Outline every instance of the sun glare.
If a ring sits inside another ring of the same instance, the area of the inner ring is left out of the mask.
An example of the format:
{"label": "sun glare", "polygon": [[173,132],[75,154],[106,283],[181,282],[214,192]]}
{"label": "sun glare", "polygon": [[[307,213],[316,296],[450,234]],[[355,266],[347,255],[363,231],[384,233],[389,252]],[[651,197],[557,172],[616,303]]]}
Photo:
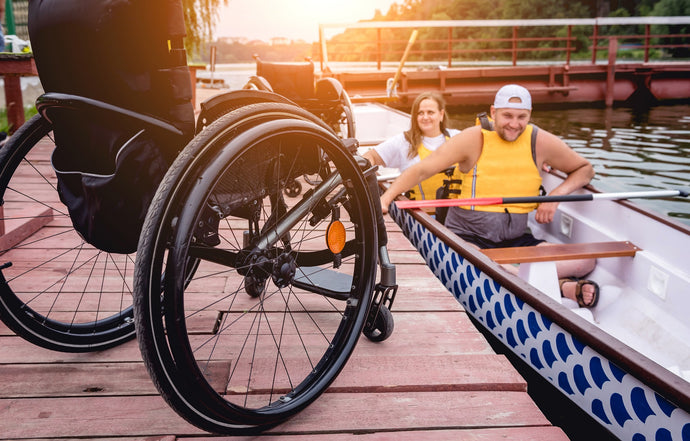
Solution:
{"label": "sun glare", "polygon": [[346,23],[373,18],[377,9],[385,14],[394,0],[294,0],[290,1],[280,0],[231,0],[227,6],[222,8],[219,18],[216,34],[220,36],[267,40],[277,37],[318,41],[318,25],[324,23]]}

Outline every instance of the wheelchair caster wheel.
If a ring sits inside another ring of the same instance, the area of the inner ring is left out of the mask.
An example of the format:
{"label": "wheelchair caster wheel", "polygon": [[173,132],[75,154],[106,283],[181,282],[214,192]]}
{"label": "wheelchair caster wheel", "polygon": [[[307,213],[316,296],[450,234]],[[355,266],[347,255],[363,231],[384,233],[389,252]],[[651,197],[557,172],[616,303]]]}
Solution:
{"label": "wheelchair caster wheel", "polygon": [[392,335],[394,328],[394,320],[391,311],[385,306],[381,306],[372,327],[365,327],[363,333],[368,339],[374,342],[380,342],[385,340]]}
{"label": "wheelchair caster wheel", "polygon": [[285,186],[284,192],[288,197],[292,197],[292,198],[296,197],[300,194],[302,190],[302,186],[298,181],[294,180],[291,181],[286,183],[286,188]]}

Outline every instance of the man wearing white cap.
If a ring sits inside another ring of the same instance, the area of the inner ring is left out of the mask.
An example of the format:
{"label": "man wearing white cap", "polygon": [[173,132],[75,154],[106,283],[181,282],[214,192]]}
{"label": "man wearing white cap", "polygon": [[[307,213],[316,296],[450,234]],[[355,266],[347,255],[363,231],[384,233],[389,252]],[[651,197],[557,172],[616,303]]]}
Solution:
{"label": "man wearing white cap", "polygon": [[[540,170],[550,167],[566,173],[567,177],[562,184],[552,190],[549,195],[566,195],[588,184],[595,174],[591,163],[573,150],[560,138],[529,123],[532,109],[531,94],[524,87],[512,84],[502,87],[497,93],[489,114],[493,120],[493,130],[475,126],[464,130],[451,138],[422,161],[404,171],[380,198],[384,212],[395,197],[417,183],[440,171],[456,164],[463,175],[460,198],[538,196],[541,184]],[[537,205],[495,205],[451,207],[448,212],[445,225],[464,239],[482,248],[538,245],[543,242],[533,237],[527,230],[528,213],[536,209],[535,218],[537,222],[547,223],[553,220],[558,203],[544,203]],[[593,307],[598,299],[598,286],[592,281],[576,281],[593,270],[595,263],[594,258],[557,262],[557,270],[564,296],[577,301],[582,306]]]}

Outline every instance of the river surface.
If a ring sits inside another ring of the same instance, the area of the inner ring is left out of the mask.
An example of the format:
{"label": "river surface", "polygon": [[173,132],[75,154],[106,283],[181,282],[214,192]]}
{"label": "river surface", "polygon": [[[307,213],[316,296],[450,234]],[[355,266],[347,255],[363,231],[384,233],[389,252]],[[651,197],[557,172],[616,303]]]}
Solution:
{"label": "river surface", "polygon": [[[656,106],[645,110],[634,110],[627,108],[583,108],[559,110],[541,110],[537,108],[533,111],[532,120],[536,125],[561,137],[573,148],[593,163],[597,174],[592,183],[599,191],[608,192],[678,189],[690,190],[690,105]],[[690,226],[690,198],[673,198],[672,200],[660,199],[634,199],[633,202]],[[229,89],[240,89],[250,76],[255,74],[255,65],[251,63],[218,65],[214,78],[224,80]],[[476,111],[454,112],[450,109],[451,126],[461,129],[474,123]],[[338,66],[338,70],[352,70],[371,69],[371,66]],[[210,72],[201,71],[199,76],[210,77]]]}

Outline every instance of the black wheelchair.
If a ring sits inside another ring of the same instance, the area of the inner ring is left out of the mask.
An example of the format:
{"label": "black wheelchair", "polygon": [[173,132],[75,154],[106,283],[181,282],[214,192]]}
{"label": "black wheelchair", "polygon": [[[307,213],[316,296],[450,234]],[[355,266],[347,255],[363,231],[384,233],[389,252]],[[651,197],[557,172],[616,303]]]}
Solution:
{"label": "black wheelchair", "polygon": [[315,81],[313,61],[309,60],[299,63],[295,62],[291,63],[271,62],[264,61],[255,55],[256,65],[256,76],[251,76],[245,87],[246,89],[265,90],[276,93],[289,99],[317,116],[333,129],[336,134],[344,138],[353,138],[357,135],[351,100],[340,82],[333,78],[325,77]]}
{"label": "black wheelchair", "polygon": [[[262,90],[238,90],[206,101],[196,122],[191,100],[191,85],[183,43],[184,29],[180,0],[96,1],[32,0],[29,5],[29,27],[36,64],[46,93],[36,101],[39,114],[25,123],[0,150],[0,194],[5,226],[19,224],[22,235],[7,234],[0,238],[0,319],[27,341],[53,350],[79,352],[104,350],[136,337],[150,375],[164,398],[182,417],[206,431],[232,434],[252,432],[274,426],[305,408],[327,388],[343,368],[362,333],[375,342],[385,340],[394,330],[390,311],[396,291],[395,268],[389,261],[374,169],[356,153],[356,138],[338,136],[331,123],[280,94]],[[286,189],[298,180],[305,189],[301,197],[286,197]]]}

